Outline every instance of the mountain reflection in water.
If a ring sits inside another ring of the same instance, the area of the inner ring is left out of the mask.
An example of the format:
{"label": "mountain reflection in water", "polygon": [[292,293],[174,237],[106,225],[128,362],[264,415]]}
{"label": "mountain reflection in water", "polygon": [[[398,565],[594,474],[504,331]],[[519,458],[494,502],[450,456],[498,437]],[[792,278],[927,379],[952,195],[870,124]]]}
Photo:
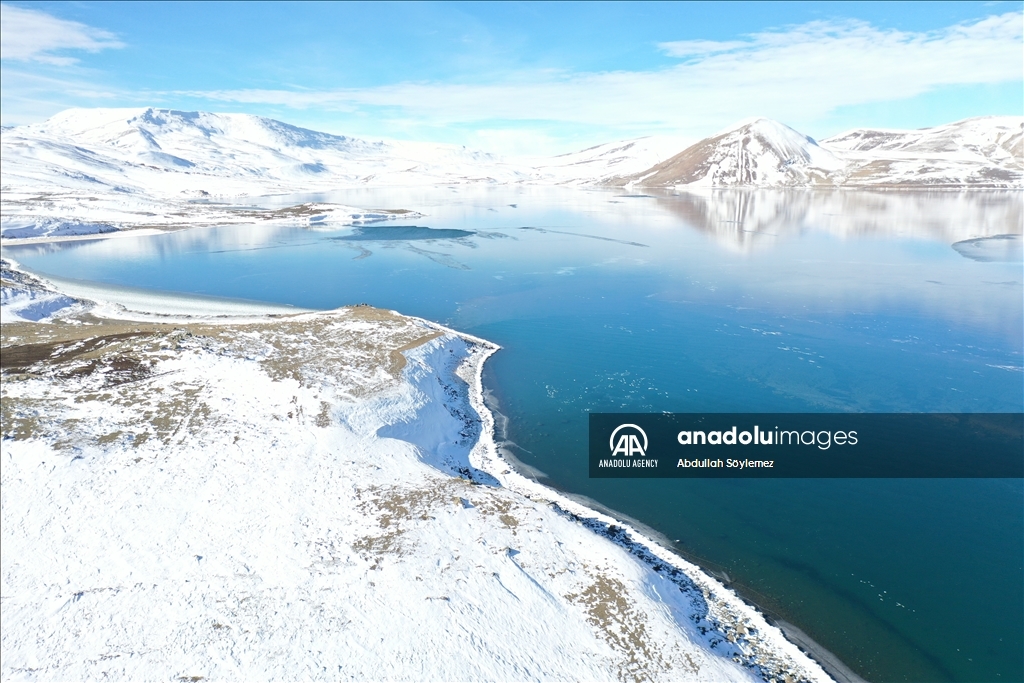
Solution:
{"label": "mountain reflection in water", "polygon": [[948,244],[974,238],[994,236],[1019,231],[1024,219],[1020,193],[1011,191],[918,191],[780,190],[710,189],[665,193],[657,197],[658,205],[700,231],[710,235],[719,243],[732,249],[747,251],[772,247],[778,239],[797,238],[809,232],[824,233],[843,238],[870,237],[889,237],[944,241]]}

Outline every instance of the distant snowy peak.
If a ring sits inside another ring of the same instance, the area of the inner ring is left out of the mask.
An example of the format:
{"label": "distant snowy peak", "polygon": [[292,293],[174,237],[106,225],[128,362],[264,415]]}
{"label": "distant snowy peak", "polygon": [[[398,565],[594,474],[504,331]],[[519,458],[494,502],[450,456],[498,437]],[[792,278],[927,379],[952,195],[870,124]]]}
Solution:
{"label": "distant snowy peak", "polygon": [[264,117],[245,114],[223,114],[146,108],[142,109],[69,109],[33,127],[40,132],[72,137],[83,142],[107,145],[128,150],[149,151],[165,151],[164,146],[179,148],[184,146],[197,151],[216,143],[231,140],[276,151],[292,149],[327,149],[345,152],[378,150],[384,147],[383,142],[371,143],[357,139],[309,130]]}
{"label": "distant snowy peak", "polygon": [[70,109],[39,123],[3,131],[4,182],[41,189],[51,187],[139,192],[156,196],[199,195],[233,196],[277,192],[291,192],[361,185],[423,185],[470,182],[517,182],[524,174],[487,153],[452,145],[397,141],[371,141],[310,130],[260,116],[181,111],[151,108],[127,109]]}
{"label": "distant snowy peak", "polygon": [[800,185],[822,180],[828,173],[843,168],[843,161],[808,137],[776,121],[763,118],[757,118],[742,122],[711,137],[702,140],[663,162],[632,176],[617,179],[616,184],[636,183],[650,187],[684,185],[711,186],[773,186]]}
{"label": "distant snowy peak", "polygon": [[864,129],[852,130],[819,143],[783,124],[764,118],[746,120],[691,146],[666,161],[636,173],[612,179],[611,185],[635,184],[650,187],[694,186],[703,187],[753,186],[758,187],[802,186],[920,186],[1021,187],[1024,181],[1022,156],[1024,117],[981,117],[916,131]]}
{"label": "distant snowy peak", "polygon": [[1024,187],[1024,117],[993,117],[967,119],[944,125],[916,130],[858,129],[835,136],[821,143],[847,159],[846,183],[860,185],[923,185],[927,186]]}
{"label": "distant snowy peak", "polygon": [[924,157],[931,156],[939,157],[951,155],[975,156],[980,160],[1013,164],[1020,166],[1024,163],[1024,117],[1003,116],[973,118],[935,127],[916,130],[855,129],[825,140],[822,144],[832,149],[848,152],[868,152],[878,155],[892,153]]}
{"label": "distant snowy peak", "polygon": [[326,162],[387,155],[387,143],[367,141],[305,129],[263,117],[244,114],[222,114],[146,108],[142,109],[73,109],[62,112],[42,123],[29,127],[34,133],[60,141],[89,146],[94,152],[114,155],[123,161],[171,170],[191,169],[216,175],[239,173],[243,175],[280,175],[282,171],[301,175],[326,171]]}

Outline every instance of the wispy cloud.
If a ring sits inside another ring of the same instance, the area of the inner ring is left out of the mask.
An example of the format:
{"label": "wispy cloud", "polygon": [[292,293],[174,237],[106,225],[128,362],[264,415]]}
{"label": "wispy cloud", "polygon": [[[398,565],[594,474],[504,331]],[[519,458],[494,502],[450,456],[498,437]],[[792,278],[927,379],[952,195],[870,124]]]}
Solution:
{"label": "wispy cloud", "polygon": [[36,62],[59,66],[68,66],[78,63],[78,59],[66,55],[54,54],[59,51],[76,50],[92,52],[125,46],[112,33],[77,22],[61,19],[40,11],[0,4],[0,57],[5,60]]}
{"label": "wispy cloud", "polygon": [[661,43],[657,46],[671,57],[685,57],[698,55],[705,56],[711,54],[724,52],[746,47],[751,43],[740,41],[687,40]]}
{"label": "wispy cloud", "polygon": [[910,32],[879,28],[862,21],[819,21],[751,35],[742,40],[724,42],[696,40],[661,43],[663,53],[682,59],[679,64],[661,70],[590,73],[526,72],[491,84],[401,83],[371,87],[328,90],[261,89],[193,91],[178,94],[211,101],[284,106],[296,109],[314,108],[416,120],[435,126],[490,121],[545,121],[631,128],[648,131],[671,130],[691,135],[755,113],[795,123],[816,119],[844,106],[904,99],[948,85],[1005,83],[1024,79],[1022,27],[1024,14],[1013,12],[930,32]]}
{"label": "wispy cloud", "polygon": [[130,98],[139,94],[109,87],[75,73],[70,74],[62,73],[54,75],[33,73],[21,69],[4,66],[0,71],[3,105],[0,109],[0,115],[3,125],[15,125],[44,119],[59,111],[75,105],[104,106],[122,106],[126,103],[139,104]]}

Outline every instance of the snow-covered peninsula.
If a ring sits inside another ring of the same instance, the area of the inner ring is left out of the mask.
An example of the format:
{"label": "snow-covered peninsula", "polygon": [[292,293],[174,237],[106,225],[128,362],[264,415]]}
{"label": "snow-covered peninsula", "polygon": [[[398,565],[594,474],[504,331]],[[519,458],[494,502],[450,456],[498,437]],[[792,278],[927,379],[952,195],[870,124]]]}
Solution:
{"label": "snow-covered peninsula", "polygon": [[53,291],[51,285],[5,264],[3,275],[3,679],[8,680],[128,679],[139,680],[393,679],[410,680],[830,680],[825,671],[721,583],[630,528],[517,474],[494,449],[492,416],[483,403],[479,372],[495,346],[427,322],[368,307],[302,313],[234,311],[234,316],[177,316],[129,311],[118,304],[90,302]]}

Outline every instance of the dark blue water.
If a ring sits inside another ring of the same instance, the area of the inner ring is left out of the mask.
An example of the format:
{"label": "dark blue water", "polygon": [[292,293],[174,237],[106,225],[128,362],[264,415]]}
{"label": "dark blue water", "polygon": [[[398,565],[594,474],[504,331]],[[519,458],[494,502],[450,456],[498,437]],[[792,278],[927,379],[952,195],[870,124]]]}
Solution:
{"label": "dark blue water", "polygon": [[1024,280],[1021,262],[985,260],[985,241],[954,249],[955,242],[1021,231],[1021,193],[718,192],[699,196],[627,196],[614,192],[440,189],[426,191],[368,191],[260,200],[266,206],[325,199],[368,208],[409,208],[428,216],[398,223],[327,231],[264,225],[198,230],[162,236],[17,248],[4,251],[34,271],[107,283],[327,308],[363,302],[443,322],[503,345],[486,369],[485,383],[509,421],[507,449],[558,487],[583,495],[641,521],[674,541],[679,552],[731,577],[738,590],[770,612],[800,627],[866,679],[891,681],[1008,681],[1024,679],[1024,487],[1016,480],[589,480],[586,441],[588,411],[815,412],[1018,412],[1024,408]]}

